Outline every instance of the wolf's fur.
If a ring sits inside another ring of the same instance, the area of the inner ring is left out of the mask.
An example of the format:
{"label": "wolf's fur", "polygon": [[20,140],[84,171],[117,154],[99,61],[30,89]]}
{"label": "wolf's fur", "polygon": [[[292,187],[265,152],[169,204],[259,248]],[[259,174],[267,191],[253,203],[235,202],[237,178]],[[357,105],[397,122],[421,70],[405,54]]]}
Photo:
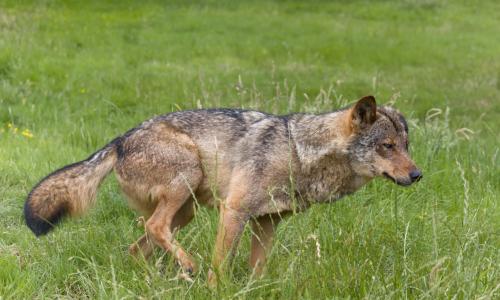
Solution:
{"label": "wolf's fur", "polygon": [[174,239],[172,232],[188,223],[194,215],[193,201],[220,208],[220,219],[213,264],[218,270],[226,257],[230,257],[247,222],[251,221],[254,234],[250,264],[260,272],[276,226],[281,216],[291,211],[302,210],[314,203],[333,201],[355,191],[374,177],[385,176],[402,185],[410,184],[422,176],[408,156],[408,128],[402,114],[389,107],[376,107],[374,98],[370,96],[361,99],[354,106],[323,114],[296,114],[277,116],[255,111],[232,109],[213,109],[175,112],[153,118],[117,138],[87,159],[65,167],[47,176],[30,193],[25,204],[25,217],[28,225],[36,235],[46,234],[64,215],[79,215],[94,203],[97,188],[105,176],[113,169],[124,192],[128,197],[130,205],[146,217],[146,234],[130,247],[131,253],[149,255],[154,244],[173,253],[185,271],[193,271],[195,266],[190,257]]}

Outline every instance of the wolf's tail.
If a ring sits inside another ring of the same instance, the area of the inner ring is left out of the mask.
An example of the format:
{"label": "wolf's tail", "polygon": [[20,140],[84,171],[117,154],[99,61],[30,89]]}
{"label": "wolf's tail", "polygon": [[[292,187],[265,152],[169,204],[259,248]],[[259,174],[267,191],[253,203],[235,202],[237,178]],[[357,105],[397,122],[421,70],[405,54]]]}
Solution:
{"label": "wolf's tail", "polygon": [[37,236],[43,235],[47,233],[65,216],[74,216],[82,214],[94,204],[97,189],[104,178],[111,171],[117,160],[116,142],[113,141],[100,150],[93,154],[85,160],[68,165],[50,174],[40,181],[33,189],[28,196],[24,208],[24,214],[27,225]]}

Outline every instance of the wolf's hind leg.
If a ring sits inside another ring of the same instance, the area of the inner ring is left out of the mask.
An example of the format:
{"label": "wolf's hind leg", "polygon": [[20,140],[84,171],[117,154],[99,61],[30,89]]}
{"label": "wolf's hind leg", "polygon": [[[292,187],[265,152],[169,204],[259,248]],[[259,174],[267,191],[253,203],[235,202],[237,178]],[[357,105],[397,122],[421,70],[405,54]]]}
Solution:
{"label": "wolf's hind leg", "polygon": [[171,227],[171,231],[174,232],[181,229],[189,223],[193,218],[195,214],[194,203],[194,201],[191,197],[189,200],[185,202],[181,208],[177,211],[172,222]]}
{"label": "wolf's hind leg", "polygon": [[196,267],[190,256],[175,239],[173,233],[172,229],[182,224],[180,223],[176,225],[174,221],[177,214],[187,202],[190,197],[190,190],[187,188],[179,185],[175,186],[170,185],[164,188],[157,194],[158,204],[152,215],[146,223],[146,229],[147,233],[153,242],[165,250],[173,254],[183,270],[188,273],[192,273],[196,271]]}
{"label": "wolf's hind leg", "polygon": [[148,259],[151,255],[154,249],[154,245],[150,238],[147,237],[147,234],[144,234],[135,242],[129,247],[129,253],[133,256],[137,258],[141,255],[146,259]]}
{"label": "wolf's hind leg", "polygon": [[[171,231],[174,232],[181,229],[189,223],[193,219],[194,215],[194,200],[190,199],[177,211],[172,221],[171,227]],[[149,239],[146,233],[135,242],[129,247],[129,253],[133,256],[137,258],[141,255],[146,259],[150,257],[153,252],[155,246],[150,237]]]}

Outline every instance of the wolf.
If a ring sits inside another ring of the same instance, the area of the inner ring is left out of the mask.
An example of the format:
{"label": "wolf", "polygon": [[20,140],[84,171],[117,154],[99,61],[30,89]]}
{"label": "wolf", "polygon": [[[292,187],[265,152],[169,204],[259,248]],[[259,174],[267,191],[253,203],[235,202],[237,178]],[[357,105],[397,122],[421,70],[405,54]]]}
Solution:
{"label": "wolf", "polygon": [[180,111],[158,116],[146,121],[118,137],[86,159],[66,166],[50,174],[39,182],[28,195],[24,208],[24,214],[27,225],[38,236],[46,234],[64,217],[81,215],[94,204],[98,187],[108,173],[114,170],[118,181],[131,207],[145,217],[145,234],[129,247],[131,255],[149,257],[156,246],[172,254],[186,275],[196,271],[196,263],[175,238],[175,232],[190,222],[195,214],[196,203],[219,209],[219,223],[208,282],[216,282],[218,274],[223,274],[233,257],[241,235],[247,223],[251,223],[252,233],[250,266],[256,274],[261,274],[278,224],[283,216],[306,209],[315,203],[330,203],[356,191],[375,177],[384,177],[402,186],[408,186],[422,178],[422,174],[409,155],[408,125],[401,113],[390,107],[377,105],[374,96],[365,96],[352,105],[332,112],[317,114],[299,113],[277,116],[258,111],[237,109],[207,109]]}

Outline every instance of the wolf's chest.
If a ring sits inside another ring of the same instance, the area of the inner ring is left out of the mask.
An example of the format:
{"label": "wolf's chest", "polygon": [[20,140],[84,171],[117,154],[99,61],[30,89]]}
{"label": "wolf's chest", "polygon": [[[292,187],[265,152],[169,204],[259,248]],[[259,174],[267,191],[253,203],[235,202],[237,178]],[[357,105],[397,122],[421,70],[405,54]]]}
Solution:
{"label": "wolf's chest", "polygon": [[331,200],[335,200],[345,195],[353,192],[363,185],[366,181],[359,178],[354,174],[351,167],[347,162],[343,162],[333,159],[325,159],[301,176],[298,183],[300,193],[307,196],[310,201],[318,202],[322,202]]}

